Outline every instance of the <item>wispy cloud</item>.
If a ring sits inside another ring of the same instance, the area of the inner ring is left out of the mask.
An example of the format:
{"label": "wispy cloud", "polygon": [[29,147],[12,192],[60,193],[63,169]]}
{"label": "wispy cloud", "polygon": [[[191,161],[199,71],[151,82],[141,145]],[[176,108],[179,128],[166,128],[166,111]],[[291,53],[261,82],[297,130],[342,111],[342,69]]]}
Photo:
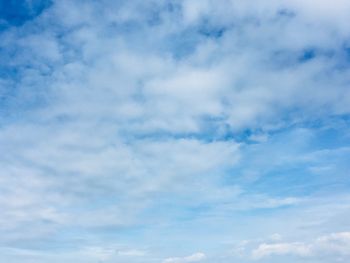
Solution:
{"label": "wispy cloud", "polygon": [[194,254],[193,254],[189,256],[183,257],[182,258],[180,257],[168,258],[161,262],[166,263],[180,263],[195,262],[199,262],[205,259],[206,258],[205,254],[199,252]]}
{"label": "wispy cloud", "polygon": [[257,260],[267,257],[275,255],[279,256],[292,255],[308,258],[317,258],[325,260],[325,257],[330,258],[337,258],[337,261],[342,262],[346,262],[347,257],[350,253],[349,245],[350,241],[350,232],[340,232],[338,233],[333,233],[328,235],[322,236],[308,243],[304,242],[276,243],[264,243],[260,244],[257,248],[252,251],[252,257]]}

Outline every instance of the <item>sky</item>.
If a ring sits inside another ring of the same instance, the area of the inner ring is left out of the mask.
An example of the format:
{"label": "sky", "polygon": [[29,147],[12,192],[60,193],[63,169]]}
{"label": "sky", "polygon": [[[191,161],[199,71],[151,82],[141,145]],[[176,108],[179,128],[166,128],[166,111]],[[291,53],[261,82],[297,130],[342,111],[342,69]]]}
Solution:
{"label": "sky", "polygon": [[0,0],[0,262],[17,263],[278,263],[347,263],[350,253],[350,29],[349,23],[350,1],[342,0],[90,0]]}

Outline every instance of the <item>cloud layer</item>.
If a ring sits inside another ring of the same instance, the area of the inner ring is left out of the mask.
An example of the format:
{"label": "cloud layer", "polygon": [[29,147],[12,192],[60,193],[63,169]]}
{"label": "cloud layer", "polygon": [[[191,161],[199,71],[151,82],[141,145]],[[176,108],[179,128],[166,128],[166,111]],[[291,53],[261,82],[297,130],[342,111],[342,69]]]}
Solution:
{"label": "cloud layer", "polygon": [[[348,255],[349,210],[350,92],[350,31],[347,21],[350,5],[346,0],[325,1],[297,0],[247,2],[242,0],[90,1],[75,0],[48,1],[32,0],[17,6],[12,3],[0,3],[0,238],[0,260],[8,262],[216,262],[280,260],[281,255],[286,263],[314,259],[325,263],[334,258],[341,261]],[[273,242],[261,238],[274,233],[286,238]]]}

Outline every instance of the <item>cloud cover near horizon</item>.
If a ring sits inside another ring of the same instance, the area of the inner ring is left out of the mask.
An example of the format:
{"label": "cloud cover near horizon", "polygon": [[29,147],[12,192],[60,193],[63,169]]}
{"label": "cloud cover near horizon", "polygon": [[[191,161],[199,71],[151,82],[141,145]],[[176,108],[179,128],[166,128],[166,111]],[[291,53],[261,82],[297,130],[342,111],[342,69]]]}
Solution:
{"label": "cloud cover near horizon", "polygon": [[88,262],[213,262],[217,263],[240,262],[345,262],[349,254],[350,212],[350,122],[350,28],[348,24],[350,2],[344,0],[326,1],[297,0],[269,1],[220,0],[140,1],[27,0],[29,1],[0,1],[0,260],[8,262]]}

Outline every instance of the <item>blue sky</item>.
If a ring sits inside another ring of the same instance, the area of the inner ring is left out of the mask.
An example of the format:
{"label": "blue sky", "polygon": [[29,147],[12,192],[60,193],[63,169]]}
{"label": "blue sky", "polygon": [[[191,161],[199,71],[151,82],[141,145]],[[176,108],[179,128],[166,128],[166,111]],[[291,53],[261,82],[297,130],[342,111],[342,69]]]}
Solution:
{"label": "blue sky", "polygon": [[0,2],[0,261],[15,263],[73,262],[78,263],[183,263],[192,262],[215,263],[304,263],[347,262],[350,254],[350,29],[348,23],[350,2],[346,0],[284,0],[256,1],[236,0],[149,0],[115,1],[71,0],[49,1],[37,0],[5,1]]}

